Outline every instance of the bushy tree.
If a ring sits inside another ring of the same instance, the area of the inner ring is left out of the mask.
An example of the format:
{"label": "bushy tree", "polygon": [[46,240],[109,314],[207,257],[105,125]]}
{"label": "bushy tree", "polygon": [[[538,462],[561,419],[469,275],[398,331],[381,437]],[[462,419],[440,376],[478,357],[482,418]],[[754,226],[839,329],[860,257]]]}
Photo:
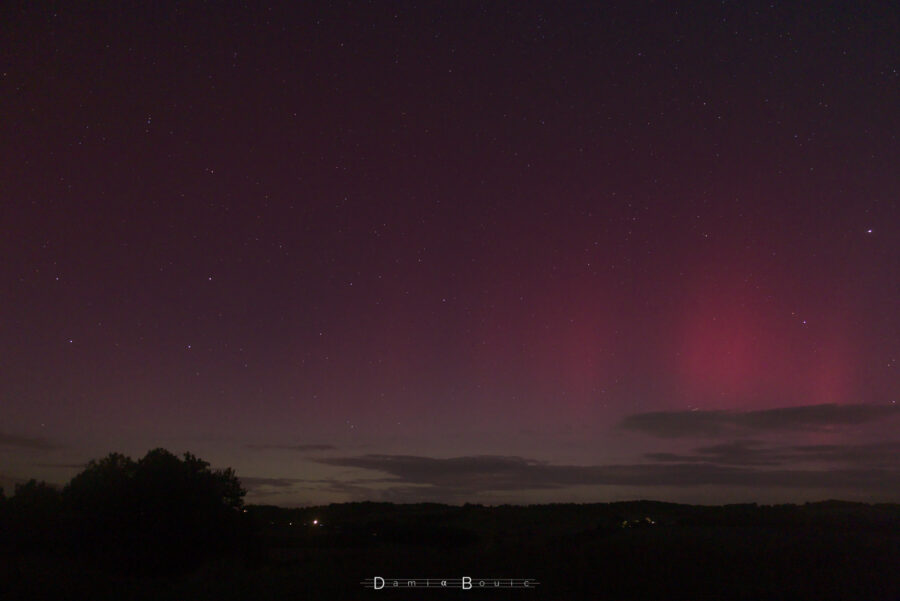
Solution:
{"label": "bushy tree", "polygon": [[57,489],[45,482],[32,479],[27,482],[15,485],[15,490],[13,498],[11,500],[13,505],[17,507],[41,509],[45,508],[50,509],[55,509],[59,502],[59,493]]}
{"label": "bushy tree", "polygon": [[232,470],[211,470],[208,463],[189,453],[181,459],[163,448],[151,450],[137,462],[116,452],[98,461],[93,461],[65,487],[63,494],[73,522],[72,527],[77,543],[90,549],[116,552],[121,558],[130,559],[151,570],[189,568],[210,554],[226,551],[238,542],[241,534],[244,491]]}
{"label": "bushy tree", "polygon": [[19,545],[26,548],[43,547],[51,544],[58,530],[61,504],[60,492],[49,484],[32,479],[26,482],[15,485],[14,494],[7,502],[6,514],[10,525],[10,536]]}

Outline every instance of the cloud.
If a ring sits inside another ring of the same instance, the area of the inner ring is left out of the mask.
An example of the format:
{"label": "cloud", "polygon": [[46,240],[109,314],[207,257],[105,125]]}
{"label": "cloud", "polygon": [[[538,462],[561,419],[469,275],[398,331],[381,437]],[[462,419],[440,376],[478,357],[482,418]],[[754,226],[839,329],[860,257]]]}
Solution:
{"label": "cloud", "polygon": [[739,440],[695,449],[694,454],[648,453],[643,456],[649,460],[667,463],[677,462],[684,463],[712,463],[728,465],[749,465],[754,466],[777,465],[784,463],[789,457],[772,449],[759,448],[763,443],[756,440]]}
{"label": "cloud", "polygon": [[366,455],[355,457],[325,458],[316,461],[324,464],[373,470],[389,474],[398,486],[430,486],[429,491],[436,497],[464,496],[493,491],[555,489],[581,485],[636,486],[666,486],[687,487],[709,485],[803,488],[860,489],[900,492],[900,470],[875,467],[856,467],[822,470],[761,469],[757,466],[733,466],[694,462],[585,466],[553,465],[520,457],[494,456],[474,456],[443,459],[402,455]]}
{"label": "cloud", "polygon": [[275,478],[253,477],[240,477],[241,484],[250,491],[256,492],[259,488],[291,488],[297,483],[304,480],[292,478]]}
{"label": "cloud", "polygon": [[662,438],[734,436],[755,432],[794,430],[819,430],[836,426],[856,425],[900,416],[900,406],[864,404],[849,405],[821,404],[752,411],[689,411],[641,413],[628,416],[619,424],[621,428],[640,432]]}
{"label": "cloud", "polygon": [[663,463],[707,463],[723,465],[769,466],[805,463],[819,463],[842,464],[875,468],[879,467],[900,469],[900,442],[886,442],[846,445],[819,445],[764,447],[762,442],[754,440],[739,440],[731,442],[696,448],[692,454],[656,453],[648,453],[643,456],[647,459]]}
{"label": "cloud", "polygon": [[464,502],[470,499],[471,493],[455,489],[439,488],[427,485],[414,485],[397,484],[396,479],[353,480],[349,481],[333,479],[331,480],[321,480],[317,490],[346,496],[349,501],[366,501],[400,503],[415,503],[439,501],[445,503]]}
{"label": "cloud", "polygon": [[33,437],[29,437],[0,433],[0,447],[16,448],[20,449],[39,450],[51,450],[60,448],[60,445],[54,443],[42,438]]}
{"label": "cloud", "polygon": [[262,497],[282,495],[296,492],[302,488],[303,479],[293,478],[246,477],[239,477],[241,484],[247,491],[249,496],[258,498]]}
{"label": "cloud", "polygon": [[[442,459],[402,455],[384,455],[370,454],[354,457],[323,458],[316,461],[325,464],[346,467],[353,467],[385,472],[403,482],[445,487],[453,487],[476,488],[490,484],[492,489],[525,488],[520,483],[534,480],[533,473],[535,469],[540,469],[542,464],[538,462],[517,457],[497,456],[477,456]],[[536,487],[541,488],[554,485],[535,481]]]}
{"label": "cloud", "polygon": [[[316,479],[277,477],[275,478],[264,477],[240,477],[241,484],[247,489],[248,496],[256,499],[270,497],[289,498],[296,503],[296,495],[303,493],[334,493],[349,496],[350,500],[363,501],[379,500],[384,501],[410,502],[406,499],[412,498],[413,487],[405,487],[410,490],[402,490],[398,487],[391,486],[396,480],[388,478],[349,480],[336,478]],[[378,488],[379,483],[390,483],[386,488]]]}
{"label": "cloud", "polygon": [[809,445],[792,447],[796,454],[794,458],[798,460],[886,467],[900,468],[900,442],[882,442],[877,443],[850,445]]}
{"label": "cloud", "polygon": [[258,444],[246,444],[246,448],[254,450],[285,450],[303,452],[310,452],[336,450],[335,446],[328,444],[310,444],[288,445]]}

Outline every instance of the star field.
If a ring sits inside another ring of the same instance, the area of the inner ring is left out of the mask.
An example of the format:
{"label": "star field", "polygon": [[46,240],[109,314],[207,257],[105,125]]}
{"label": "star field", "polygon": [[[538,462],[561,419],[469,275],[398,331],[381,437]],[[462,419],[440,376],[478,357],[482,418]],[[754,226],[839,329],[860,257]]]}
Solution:
{"label": "star field", "polygon": [[[361,499],[524,502],[642,497],[696,501],[849,497],[896,500],[897,488],[844,489],[839,481],[815,479],[799,491],[781,477],[711,480],[709,489],[659,475],[661,453],[684,458],[711,444],[702,428],[674,437],[669,429],[626,428],[640,415],[748,416],[748,423],[794,408],[848,406],[859,408],[765,428],[741,424],[714,430],[719,443],[777,458],[785,469],[826,468],[840,456],[780,450],[834,444],[856,460],[872,445],[896,443],[896,412],[873,415],[868,408],[895,406],[900,386],[900,290],[897,14],[885,5],[581,3],[326,3],[303,5],[5,8],[0,130],[2,192],[0,261],[0,475],[6,485],[31,475],[62,483],[75,472],[66,467],[115,450],[141,455],[155,445],[193,453],[267,484],[251,490],[251,500],[295,504]],[[397,457],[417,458],[434,469],[526,470],[520,490],[502,477],[503,489],[424,477]],[[597,467],[581,486],[567,476],[541,481],[534,464]],[[610,466],[649,467],[632,478],[597,479]],[[869,451],[859,470],[900,469]],[[479,464],[489,457],[520,458],[522,462]]]}

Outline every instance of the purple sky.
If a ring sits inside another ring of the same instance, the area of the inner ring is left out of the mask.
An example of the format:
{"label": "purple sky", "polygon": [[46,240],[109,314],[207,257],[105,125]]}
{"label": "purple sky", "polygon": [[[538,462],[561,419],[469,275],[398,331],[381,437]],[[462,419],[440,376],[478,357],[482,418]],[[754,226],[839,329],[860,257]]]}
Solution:
{"label": "purple sky", "polygon": [[194,453],[245,478],[250,501],[290,505],[356,500],[479,502],[602,501],[641,498],[696,502],[900,499],[900,245],[897,45],[900,17],[888,4],[786,5],[635,3],[287,3],[279,7],[193,4],[147,8],[4,8],[0,14],[0,257],[0,484],[36,477],[63,484],[88,460],[116,450],[140,457],[153,446]]}

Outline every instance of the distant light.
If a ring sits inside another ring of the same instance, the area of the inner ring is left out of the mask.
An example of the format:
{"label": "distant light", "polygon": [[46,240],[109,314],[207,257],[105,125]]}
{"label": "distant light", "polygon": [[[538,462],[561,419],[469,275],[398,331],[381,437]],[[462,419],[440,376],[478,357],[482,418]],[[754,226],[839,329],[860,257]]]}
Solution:
{"label": "distant light", "polygon": [[868,229],[867,232],[868,234],[872,234],[873,233],[873,229]]}
{"label": "distant light", "polygon": [[312,525],[318,525],[318,520],[316,519],[314,519],[312,523],[314,524]]}

